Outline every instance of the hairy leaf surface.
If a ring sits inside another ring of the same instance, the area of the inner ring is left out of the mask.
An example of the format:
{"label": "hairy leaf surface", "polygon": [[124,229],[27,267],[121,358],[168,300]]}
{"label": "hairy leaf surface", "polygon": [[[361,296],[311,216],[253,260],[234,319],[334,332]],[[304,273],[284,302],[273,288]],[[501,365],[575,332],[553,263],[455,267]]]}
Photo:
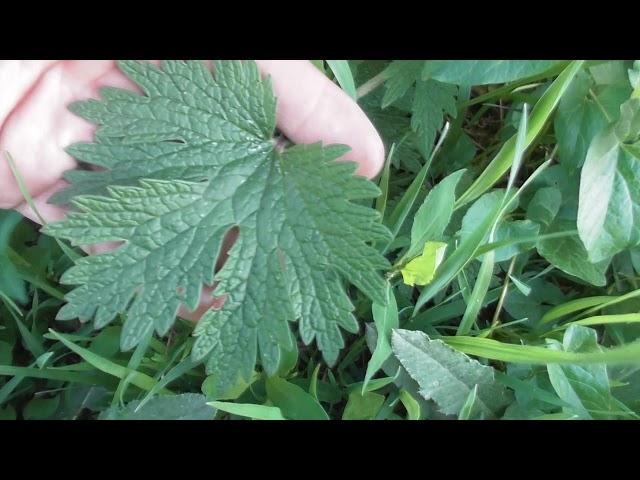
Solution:
{"label": "hairy leaf surface", "polygon": [[[349,202],[374,197],[380,192],[371,182],[353,175],[355,164],[335,161],[348,150],[344,146],[296,146],[281,152],[275,149],[275,100],[268,80],[261,80],[255,62],[218,61],[213,75],[203,62],[168,61],[160,68],[146,63],[122,62],[122,70],[143,89],[144,95],[113,89],[103,90],[103,100],[79,103],[74,110],[99,126],[95,142],[74,147],[70,150],[81,159],[106,168],[99,172],[77,172],[69,177],[74,185],[58,201],[74,195],[73,205],[80,210],[44,230],[77,246],[115,241],[124,243],[112,252],[80,259],[63,277],[63,282],[78,287],[67,295],[68,304],[59,312],[59,319],[93,320],[100,329],[121,313],[127,313],[120,345],[128,350],[153,329],[162,336],[172,327],[180,304],[192,310],[198,305],[203,285],[216,285],[213,295],[226,297],[223,308],[207,312],[196,329],[195,359],[208,357],[207,368],[224,385],[234,385],[239,376],[249,379],[259,351],[262,366],[271,374],[277,370],[282,349],[292,349],[288,321],[299,320],[300,337],[307,344],[315,340],[328,363],[334,363],[343,344],[340,327],[352,332],[359,329],[341,279],[348,280],[377,303],[385,303],[385,283],[377,271],[388,267],[387,261],[367,243],[389,240],[375,210]],[[235,226],[240,232],[223,269],[214,276],[214,266],[226,234]]]}
{"label": "hairy leaf surface", "polygon": [[497,415],[500,410],[510,402],[509,391],[495,380],[493,369],[478,362],[446,345],[440,340],[432,340],[421,331],[395,330],[392,337],[393,350],[396,357],[409,374],[421,386],[420,394],[427,400],[433,399],[445,414],[459,414],[472,390],[477,386],[478,388],[476,403],[483,414],[490,417]]}

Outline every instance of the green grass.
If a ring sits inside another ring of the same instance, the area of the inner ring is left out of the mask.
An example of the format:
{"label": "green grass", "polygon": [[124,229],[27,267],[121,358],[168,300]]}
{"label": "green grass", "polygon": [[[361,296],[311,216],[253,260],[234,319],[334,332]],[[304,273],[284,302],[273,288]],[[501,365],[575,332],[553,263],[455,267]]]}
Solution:
{"label": "green grass", "polygon": [[[430,95],[433,80],[421,76],[434,66],[380,61],[313,61],[327,75],[358,101],[381,133],[389,156],[378,182],[383,195],[371,202],[393,234],[391,242],[375,246],[394,266],[387,272],[389,303],[377,306],[355,289],[349,291],[361,331],[344,335],[345,345],[334,368],[329,368],[314,344],[285,352],[277,374],[269,378],[258,363],[253,375],[220,392],[202,364],[191,359],[193,323],[179,320],[166,338],[149,337],[130,353],[119,350],[123,317],[101,331],[77,321],[55,320],[69,289],[59,281],[79,253],[38,232],[37,226],[13,212],[0,212],[0,419],[87,419],[109,416],[140,414],[155,418],[186,418],[193,409],[214,419],[362,419],[379,420],[480,419],[487,389],[505,389],[505,403],[495,416],[506,419],[636,419],[640,411],[640,322],[640,239],[631,235],[616,243],[619,231],[636,225],[615,225],[619,204],[604,205],[602,235],[614,242],[599,252],[589,252],[582,241],[586,234],[576,220],[587,193],[579,189],[585,159],[569,155],[577,141],[586,142],[583,157],[605,128],[624,130],[625,152],[640,152],[640,110],[637,103],[625,103],[639,90],[637,61],[559,62],[542,72],[529,65],[486,65],[509,82],[460,88],[471,80],[453,62],[438,65],[438,76],[452,83],[455,94],[456,115],[440,100],[429,103],[416,95]],[[451,395],[456,414],[425,394],[398,358],[406,357],[390,339],[396,329],[424,331],[430,348],[447,348],[447,355],[431,356],[427,347],[411,368],[437,369],[476,385],[462,398]],[[412,228],[415,216],[429,194],[443,179],[464,168],[465,173],[454,187],[447,227],[424,235]],[[446,254],[429,285],[405,285],[400,270],[421,252],[424,241],[447,243]],[[621,108],[630,110],[621,127],[617,117],[594,121],[599,110],[619,112]],[[640,185],[640,168],[622,168],[617,172],[631,185]],[[429,127],[429,121],[411,122],[426,109],[443,123]],[[640,199],[633,191],[625,198],[613,192],[611,202],[626,198],[637,211]],[[589,259],[603,251],[616,252],[596,264]],[[170,409],[157,402],[164,397],[175,397]],[[433,145],[419,143],[432,137]]]}

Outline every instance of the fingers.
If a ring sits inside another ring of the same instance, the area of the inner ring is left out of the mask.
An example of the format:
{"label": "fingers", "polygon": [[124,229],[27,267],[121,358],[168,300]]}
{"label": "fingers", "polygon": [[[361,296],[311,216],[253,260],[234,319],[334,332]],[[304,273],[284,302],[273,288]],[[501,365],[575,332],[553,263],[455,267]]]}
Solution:
{"label": "fingers", "polygon": [[[90,139],[94,130],[93,126],[68,112],[67,104],[81,98],[96,97],[98,87],[104,85],[131,88],[131,83],[117,71],[112,61],[71,61],[54,64],[36,87],[10,116],[0,132],[0,146],[13,154],[32,194],[37,208],[47,222],[58,220],[64,216],[65,209],[46,203],[49,197],[65,184],[60,179],[63,172],[76,164],[63,150],[69,144]],[[307,61],[259,60],[258,64],[263,74],[270,75],[275,93],[278,98],[278,126],[295,143],[346,144],[352,149],[343,159],[358,162],[358,174],[371,178],[378,174],[384,164],[384,146],[375,128],[364,113],[352,99]],[[0,161],[0,201],[14,206],[21,203],[22,197],[12,179],[7,185]],[[205,289],[200,305],[195,312],[180,311],[183,317],[196,320],[209,308],[219,308],[225,300],[211,297],[210,289]],[[40,222],[35,213],[24,203],[17,208],[34,221]],[[89,253],[98,253],[112,249],[116,245],[102,245],[88,249]],[[225,253],[234,240],[230,237],[225,243]],[[22,135],[11,135],[19,131]]]}
{"label": "fingers", "polygon": [[0,84],[2,87],[2,95],[0,95],[0,126],[6,118],[19,102],[34,85],[45,70],[57,62],[54,60],[4,60],[0,62]]}
{"label": "fingers", "polygon": [[[68,104],[76,100],[97,96],[98,87],[105,84],[104,79],[108,79],[110,84],[122,85],[124,81],[122,74],[116,75],[115,62],[110,61],[58,61],[46,64],[36,76],[31,68],[32,85],[28,88],[19,87],[25,80],[15,79],[16,86],[11,87],[11,78],[8,85],[2,85],[21,97],[14,100],[15,105],[6,116],[0,128],[0,152],[8,151],[12,155],[30,193],[35,197],[48,190],[62,177],[62,172],[74,168],[75,162],[64,150],[69,144],[90,139],[95,127],[67,110]],[[0,163],[0,208],[13,208],[24,200],[4,157]]]}
{"label": "fingers", "polygon": [[358,162],[358,174],[371,178],[379,173],[384,163],[384,147],[381,139],[375,128],[366,115],[352,99],[307,60],[256,60],[263,74],[271,76],[274,90],[278,100],[278,125],[288,138],[297,143],[314,143],[321,141],[326,144],[344,144],[350,146],[352,150],[343,159]]}

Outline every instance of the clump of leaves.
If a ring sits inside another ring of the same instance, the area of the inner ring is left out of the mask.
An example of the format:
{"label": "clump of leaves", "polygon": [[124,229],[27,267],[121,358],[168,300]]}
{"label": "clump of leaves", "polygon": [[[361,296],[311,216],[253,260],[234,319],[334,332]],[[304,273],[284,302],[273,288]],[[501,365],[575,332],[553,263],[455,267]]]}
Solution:
{"label": "clump of leaves", "polygon": [[[161,67],[126,61],[121,66],[145,94],[105,88],[101,101],[82,102],[71,108],[99,126],[95,142],[71,146],[70,153],[101,170],[69,172],[70,187],[53,200],[74,203],[79,211],[46,230],[77,245],[116,240],[123,245],[109,253],[79,260],[62,279],[76,287],[59,313],[64,288],[54,284],[69,260],[44,268],[28,250],[45,253],[53,240],[43,235],[35,247],[21,248],[14,215],[0,219],[0,252],[18,289],[1,297],[0,326],[0,418],[84,418],[102,412],[99,418],[393,419],[639,419],[640,289],[640,249],[637,229],[640,128],[640,63],[636,61],[483,61],[320,60],[313,63],[357,100],[385,140],[390,156],[376,187],[353,175],[353,166],[335,162],[343,147],[295,146],[281,152],[273,145],[275,101],[268,80],[261,80],[253,62],[218,62],[213,73],[201,62],[167,62]],[[193,325],[174,321],[178,305],[194,306],[207,283],[225,300],[223,308],[206,314],[192,339]],[[213,268],[226,233],[236,228],[241,232],[227,264],[216,275]],[[366,322],[366,335],[344,341],[339,330],[356,331],[359,322]],[[95,321],[83,325],[54,322],[55,316]]]}

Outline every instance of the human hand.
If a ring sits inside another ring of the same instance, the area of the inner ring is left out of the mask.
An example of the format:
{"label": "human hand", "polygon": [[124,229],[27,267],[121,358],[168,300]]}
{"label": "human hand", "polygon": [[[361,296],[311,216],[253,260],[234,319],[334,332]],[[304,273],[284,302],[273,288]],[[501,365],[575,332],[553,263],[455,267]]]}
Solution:
{"label": "human hand", "polygon": [[[47,222],[62,219],[67,209],[46,203],[51,195],[66,185],[61,175],[76,166],[75,160],[63,151],[65,147],[75,142],[91,140],[95,127],[67,110],[67,106],[74,101],[98,96],[98,89],[105,85],[131,89],[136,88],[117,68],[113,60],[29,61],[12,61],[0,61],[0,83],[3,93],[0,97],[0,152],[10,151],[39,212]],[[358,174],[371,178],[379,173],[384,161],[384,147],[376,130],[357,104],[310,63],[304,60],[257,60],[258,65],[263,75],[270,75],[275,93],[278,99],[277,122],[281,131],[295,143],[347,144],[353,149],[342,158],[358,162]],[[3,160],[0,164],[0,208],[17,210],[38,223],[38,218],[24,200],[7,162]],[[202,303],[195,312],[181,312],[182,317],[197,319],[215,303],[206,289]],[[109,247],[93,248],[90,253],[96,253]]]}

